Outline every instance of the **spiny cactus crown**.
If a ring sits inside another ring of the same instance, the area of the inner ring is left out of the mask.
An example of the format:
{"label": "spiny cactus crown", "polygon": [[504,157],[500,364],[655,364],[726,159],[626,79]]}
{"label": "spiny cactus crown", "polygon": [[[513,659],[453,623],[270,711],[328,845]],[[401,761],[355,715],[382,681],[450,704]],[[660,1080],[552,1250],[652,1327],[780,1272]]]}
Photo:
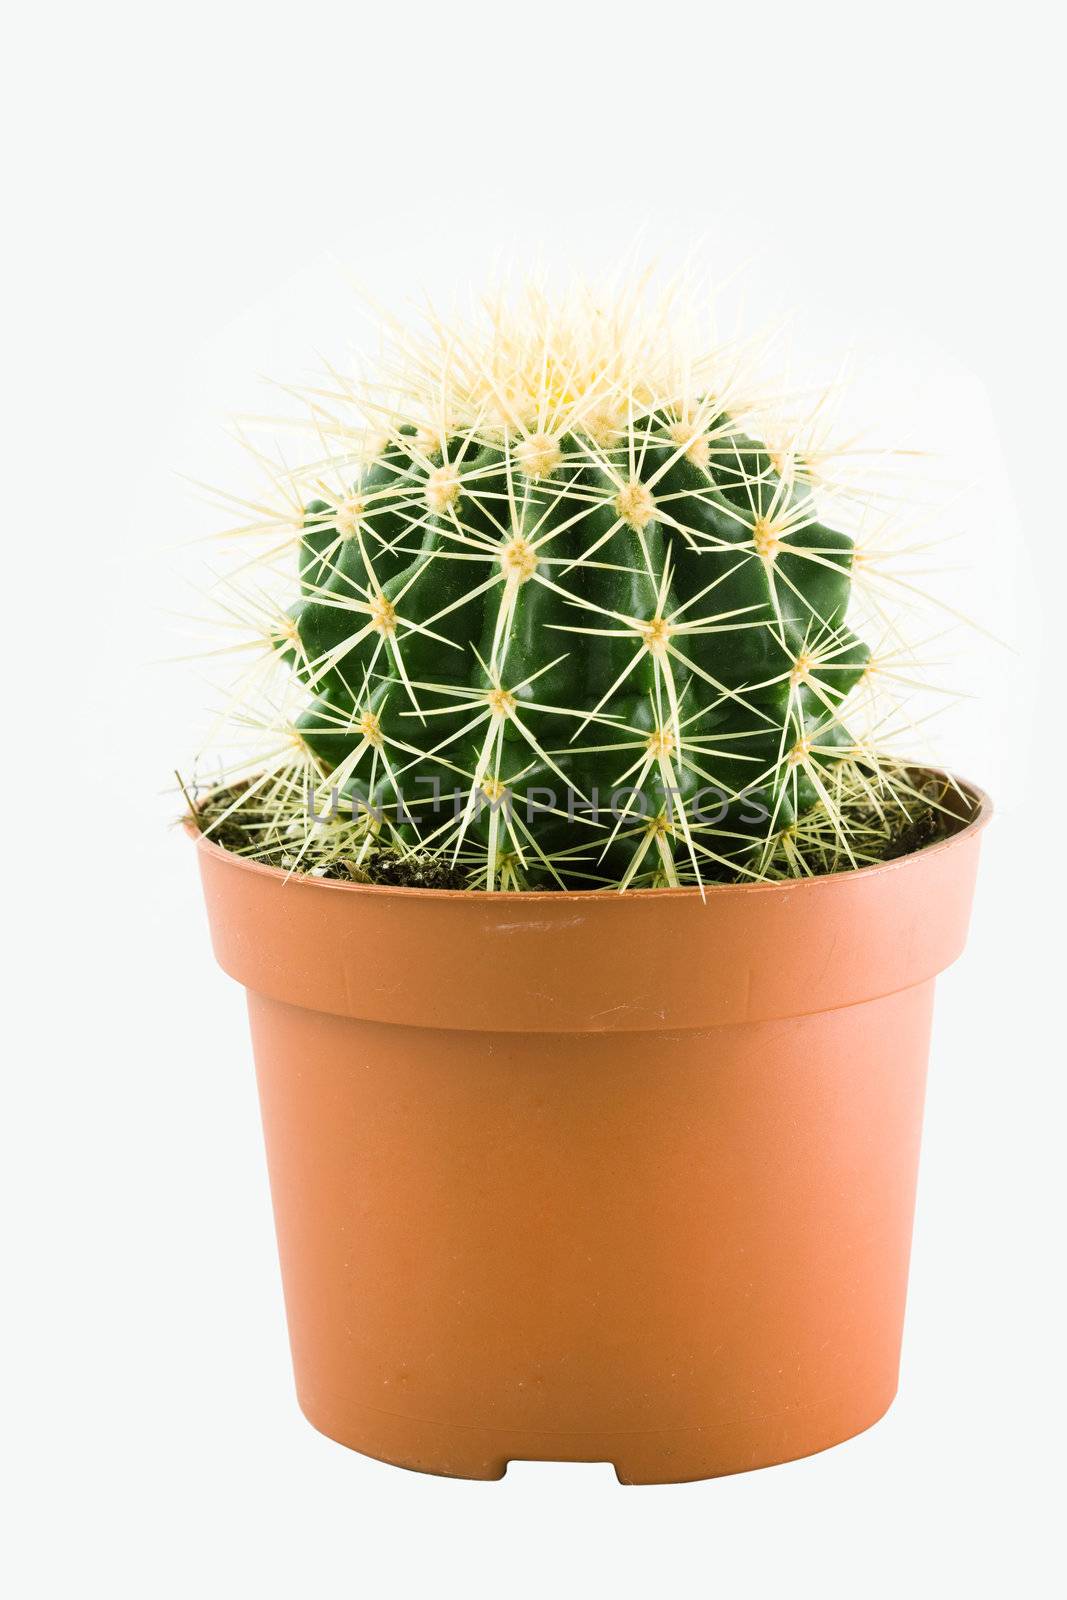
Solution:
{"label": "spiny cactus crown", "polygon": [[647,315],[638,291],[605,304],[583,290],[557,304],[531,290],[517,312],[493,304],[480,327],[436,328],[421,342],[399,331],[373,385],[332,383],[310,396],[321,459],[282,480],[299,573],[300,599],[263,627],[272,663],[285,662],[302,701],[276,754],[245,793],[271,797],[296,862],[330,829],[354,858],[375,839],[449,857],[482,889],[648,887],[816,870],[825,847],[862,861],[862,839],[849,840],[848,797],[888,788],[875,754],[844,719],[871,686],[871,652],[847,624],[854,567],[855,504],[830,478],[810,420],[786,429],[742,387],[740,354],[727,346],[694,360],[667,307]]}

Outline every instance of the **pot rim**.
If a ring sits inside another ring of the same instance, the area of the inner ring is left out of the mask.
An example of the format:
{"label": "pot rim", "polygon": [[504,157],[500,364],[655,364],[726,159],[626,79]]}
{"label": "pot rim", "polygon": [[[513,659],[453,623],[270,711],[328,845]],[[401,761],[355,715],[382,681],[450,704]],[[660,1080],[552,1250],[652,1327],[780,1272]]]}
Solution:
{"label": "pot rim", "polygon": [[436,903],[486,901],[527,905],[602,902],[605,898],[683,901],[795,891],[802,886],[811,893],[819,886],[870,878],[905,869],[914,862],[954,848],[986,827],[995,811],[991,797],[976,784],[939,767],[912,762],[913,771],[947,779],[972,803],[971,818],[946,838],[882,863],[809,877],[780,879],[772,882],[726,884],[712,883],[701,887],[569,890],[461,890],[353,883],[270,866],[230,851],[196,828],[191,817],[183,818],[182,826],[200,848],[223,857],[230,866],[287,882],[296,881],[324,891]]}

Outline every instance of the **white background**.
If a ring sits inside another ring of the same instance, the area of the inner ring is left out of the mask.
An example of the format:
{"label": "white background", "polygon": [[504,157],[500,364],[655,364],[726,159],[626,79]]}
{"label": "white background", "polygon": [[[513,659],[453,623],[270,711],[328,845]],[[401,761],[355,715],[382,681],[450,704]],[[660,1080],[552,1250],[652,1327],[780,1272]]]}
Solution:
{"label": "white background", "polygon": [[[1060,661],[1064,469],[1061,53],[1047,7],[541,4],[526,6],[39,5],[4,38],[6,550],[8,647],[5,921],[12,948],[3,1141],[7,1512],[12,1595],[673,1594],[1051,1594],[1057,1583],[1063,1332],[1054,1294],[1062,1253],[1062,665]],[[499,253],[600,270],[635,239],[673,266],[694,246],[715,276],[738,274],[753,323],[795,311],[794,367],[822,377],[854,348],[857,406],[885,434],[940,449],[965,490],[945,519],[968,608],[1005,646],[968,636],[943,674],[974,695],[934,734],[943,757],[994,790],[1002,810],[989,835],[970,951],[941,982],[900,1399],[875,1430],[823,1456],[752,1475],[677,1488],[621,1489],[608,1466],[514,1465],[499,1484],[462,1484],[390,1470],[319,1438],[298,1415],[291,1385],[242,996],[212,965],[189,846],[170,828],[169,772],[190,756],[204,713],[198,669],[163,664],[182,647],[169,614],[190,609],[188,543],[212,525],[177,474],[232,485],[238,466],[222,418],[264,404],[260,373],[288,381],[369,337],[342,267],[395,308],[423,286],[441,300],[479,280]]]}

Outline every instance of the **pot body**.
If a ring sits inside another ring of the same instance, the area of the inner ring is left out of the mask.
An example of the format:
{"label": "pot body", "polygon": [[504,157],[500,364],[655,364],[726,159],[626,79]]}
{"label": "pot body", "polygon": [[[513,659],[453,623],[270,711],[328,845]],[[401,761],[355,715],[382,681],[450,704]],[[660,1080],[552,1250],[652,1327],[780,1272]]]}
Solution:
{"label": "pot body", "polygon": [[247,989],[298,1396],[308,1419],[330,1437],[387,1462],[455,1476],[499,1478],[512,1458],[612,1462],[623,1482],[666,1482],[720,1475],[797,1458],[851,1437],[881,1417],[895,1394],[906,1289],[934,976],[963,945],[984,810],[975,796],[972,819],[951,841],[882,867],[796,884],[630,895],[455,895],[287,879],[199,841],[216,953]]}

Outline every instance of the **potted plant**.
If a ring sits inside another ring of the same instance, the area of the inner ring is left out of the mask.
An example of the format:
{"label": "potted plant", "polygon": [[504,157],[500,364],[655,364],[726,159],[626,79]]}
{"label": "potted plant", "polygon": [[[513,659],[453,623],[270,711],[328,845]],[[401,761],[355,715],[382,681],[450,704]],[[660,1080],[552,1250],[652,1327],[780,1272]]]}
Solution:
{"label": "potted plant", "polygon": [[[318,443],[308,466],[279,473],[280,511],[255,511],[248,535],[267,535],[252,582],[269,688],[251,720],[270,730],[262,755],[190,805],[217,959],[247,990],[297,1387],[305,1415],[328,1436],[389,1462],[450,1475],[499,1478],[510,1459],[609,1460],[626,1483],[688,1480],[780,1462],[828,1447],[873,1424],[896,1392],[934,978],[963,948],[987,799],[970,785],[887,754],[874,735],[891,663],[864,629],[856,535],[872,503],[840,481],[810,419],[785,425],[747,392],[737,352],[693,353],[666,312],[646,315],[638,294],[605,303],[587,293],[490,306],[483,324],[397,337],[371,384],[331,379],[309,398]],[[295,589],[287,605],[267,596],[289,556]]]}

